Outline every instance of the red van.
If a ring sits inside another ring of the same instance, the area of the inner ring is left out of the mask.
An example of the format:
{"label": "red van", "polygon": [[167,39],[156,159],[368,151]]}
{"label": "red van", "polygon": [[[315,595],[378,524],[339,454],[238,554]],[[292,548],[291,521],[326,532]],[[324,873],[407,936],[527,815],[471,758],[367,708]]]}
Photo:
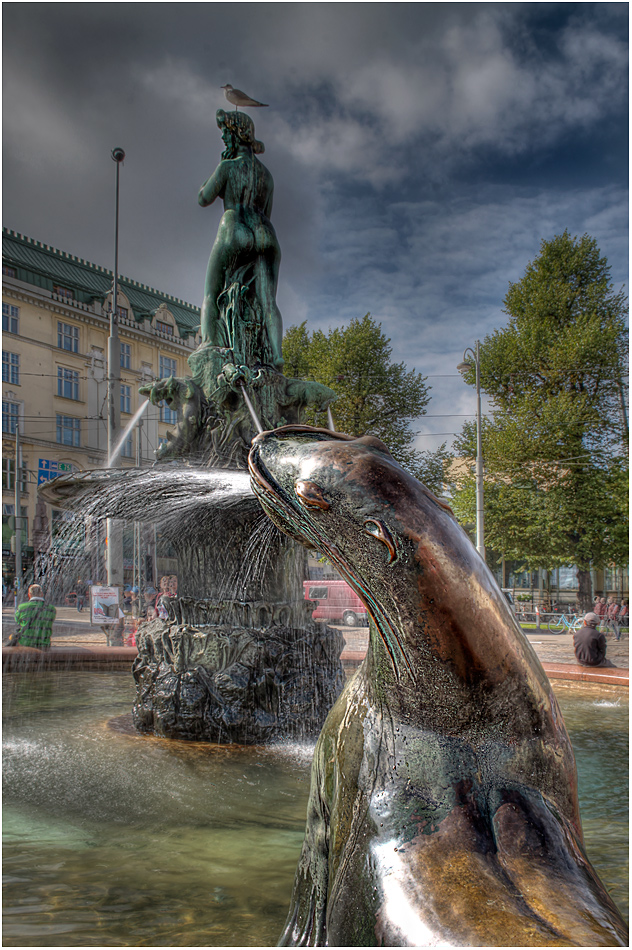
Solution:
{"label": "red van", "polygon": [[368,621],[366,608],[360,599],[344,580],[304,581],[304,595],[306,600],[315,601],[318,605],[311,615],[314,620],[340,621],[348,626],[366,625]]}

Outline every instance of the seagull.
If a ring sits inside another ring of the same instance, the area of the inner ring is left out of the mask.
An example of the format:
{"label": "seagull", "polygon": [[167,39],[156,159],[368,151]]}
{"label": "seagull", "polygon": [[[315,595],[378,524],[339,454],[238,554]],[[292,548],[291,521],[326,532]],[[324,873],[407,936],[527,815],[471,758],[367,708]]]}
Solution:
{"label": "seagull", "polygon": [[253,99],[241,90],[233,88],[232,84],[227,84],[219,88],[224,89],[226,99],[237,108],[238,106],[245,107],[268,107],[268,104],[265,104]]}

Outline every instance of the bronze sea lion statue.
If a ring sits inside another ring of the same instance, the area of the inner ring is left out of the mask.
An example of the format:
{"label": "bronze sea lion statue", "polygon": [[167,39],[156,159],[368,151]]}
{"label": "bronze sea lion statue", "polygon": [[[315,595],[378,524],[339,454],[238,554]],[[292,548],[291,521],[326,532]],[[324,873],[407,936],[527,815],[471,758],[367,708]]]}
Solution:
{"label": "bronze sea lion statue", "polygon": [[365,603],[371,619],[368,655],[328,716],[315,750],[305,839],[281,946],[627,946],[627,927],[583,850],[574,757],[559,707],[544,671],[488,569],[446,505],[394,461],[385,445],[373,437],[356,438],[305,426],[285,426],[254,438],[249,460],[253,488],[268,515],[285,533],[325,554]]}

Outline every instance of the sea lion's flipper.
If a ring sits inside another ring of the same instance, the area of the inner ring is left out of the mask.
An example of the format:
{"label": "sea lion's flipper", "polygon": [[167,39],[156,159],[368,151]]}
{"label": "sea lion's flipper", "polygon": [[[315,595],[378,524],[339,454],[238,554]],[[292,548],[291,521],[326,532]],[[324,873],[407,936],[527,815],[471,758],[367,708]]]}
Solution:
{"label": "sea lion's flipper", "polygon": [[[325,913],[326,909],[325,904],[319,905],[316,888],[310,878],[301,871],[299,866],[295,881],[290,912],[282,935],[277,946],[326,946]],[[306,855],[302,854],[301,863]]]}
{"label": "sea lion's flipper", "polygon": [[535,792],[524,793],[511,790],[492,793],[490,802],[493,812],[493,828],[499,862],[507,875],[533,913],[554,930],[568,938],[571,943],[578,946],[628,946],[628,932],[616,907],[586,856],[571,823],[557,812],[540,794]]}
{"label": "sea lion's flipper", "polygon": [[323,798],[322,769],[322,743],[318,742],[314,755],[305,837],[294,884],[289,914],[278,946],[327,946],[326,919],[329,867],[328,854],[329,830],[329,810]]}

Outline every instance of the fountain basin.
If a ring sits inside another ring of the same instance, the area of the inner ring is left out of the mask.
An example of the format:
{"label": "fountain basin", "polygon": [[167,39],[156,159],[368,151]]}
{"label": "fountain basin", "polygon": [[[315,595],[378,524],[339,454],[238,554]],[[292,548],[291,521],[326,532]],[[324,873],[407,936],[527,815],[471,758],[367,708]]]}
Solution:
{"label": "fountain basin", "polygon": [[[121,732],[121,716],[128,713],[135,690],[128,674],[44,672],[35,677],[18,673],[5,676],[4,702],[5,946],[274,946],[282,930],[304,834],[312,745],[224,746],[167,740]],[[627,839],[627,690],[555,684],[577,758],[580,800],[588,855],[623,912],[627,913],[628,860]]]}

